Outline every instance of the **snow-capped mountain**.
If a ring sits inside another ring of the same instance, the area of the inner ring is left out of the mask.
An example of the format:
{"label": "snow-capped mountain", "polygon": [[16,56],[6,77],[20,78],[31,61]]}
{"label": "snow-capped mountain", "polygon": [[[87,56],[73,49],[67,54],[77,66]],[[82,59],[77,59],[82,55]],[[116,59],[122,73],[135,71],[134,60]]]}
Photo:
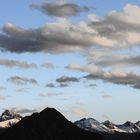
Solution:
{"label": "snow-capped mountain", "polygon": [[140,121],[139,121],[135,123],[139,128],[140,126]]}
{"label": "snow-capped mountain", "polygon": [[5,110],[0,117],[0,122],[3,121],[9,120],[12,119],[19,119],[19,120],[23,117],[15,112],[16,111]]}
{"label": "snow-capped mountain", "polygon": [[107,121],[101,123],[98,121],[92,118],[84,119],[86,118],[82,119],[78,121],[75,122],[75,126],[76,125],[82,129],[92,132],[102,132],[113,133],[117,132],[126,133],[131,133],[140,132],[140,121],[136,123],[134,123],[127,121],[126,123],[118,125],[111,122],[107,120]]}
{"label": "snow-capped mountain", "polygon": [[20,115],[13,111],[7,110],[5,110],[0,117],[0,128],[7,128],[15,124],[21,120],[22,119],[21,115]]}
{"label": "snow-capped mountain", "polygon": [[92,118],[87,118],[89,119],[82,119],[78,121],[75,122],[76,125],[81,128],[88,131],[93,132],[111,132],[111,130],[107,127],[101,123],[96,120]]}
{"label": "snow-capped mountain", "polygon": [[118,128],[123,130],[129,133],[132,133],[140,131],[140,126],[139,126],[135,123],[133,123],[129,121],[125,122],[124,124],[120,125],[116,125]]}

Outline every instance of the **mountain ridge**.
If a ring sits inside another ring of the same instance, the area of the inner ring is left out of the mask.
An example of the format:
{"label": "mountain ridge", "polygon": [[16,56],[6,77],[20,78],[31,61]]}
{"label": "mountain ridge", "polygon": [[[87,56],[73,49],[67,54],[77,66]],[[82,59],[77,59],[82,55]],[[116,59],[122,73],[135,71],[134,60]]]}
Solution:
{"label": "mountain ridge", "polygon": [[[81,128],[75,124],[66,119],[62,114],[55,109],[53,108],[45,108],[44,110],[39,113],[36,112],[29,116],[27,116],[23,118],[16,124],[6,129],[1,131],[0,138],[0,139],[5,140],[12,140],[10,139],[19,140],[140,140],[140,133],[135,132],[133,133],[127,133],[117,131],[114,133],[110,133],[107,131],[99,131],[100,129],[95,129],[99,125],[101,129],[102,127],[105,129],[108,126],[104,127],[103,122],[102,124],[96,120],[92,118],[87,119],[83,119],[79,121],[77,121],[77,123],[81,121],[86,121],[86,123],[95,123],[91,125],[89,124],[86,126],[92,126],[96,131],[94,131],[84,130],[84,128]],[[131,122],[127,122],[129,123],[123,123],[130,126],[132,125],[133,126]],[[112,122],[108,122],[109,125]],[[139,125],[139,122],[137,122],[137,125]]]}
{"label": "mountain ridge", "polygon": [[91,133],[83,130],[74,125],[73,123],[69,121],[60,113],[56,110],[52,108],[47,108],[45,109],[39,113],[34,113],[30,116],[25,117],[15,125],[13,126],[12,126],[3,132],[0,136],[3,140],[8,140],[12,139],[17,140],[59,140],[70,140],[74,139],[89,140],[95,139],[96,140],[103,140],[101,135],[98,133]]}

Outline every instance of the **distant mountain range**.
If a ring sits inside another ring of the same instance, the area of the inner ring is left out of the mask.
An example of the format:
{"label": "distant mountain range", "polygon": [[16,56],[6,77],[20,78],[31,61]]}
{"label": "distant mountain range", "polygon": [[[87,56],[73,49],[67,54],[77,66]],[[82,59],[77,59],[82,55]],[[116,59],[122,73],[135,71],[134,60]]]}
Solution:
{"label": "distant mountain range", "polygon": [[129,121],[123,124],[119,125],[117,125],[109,121],[106,121],[102,123],[92,118],[84,119],[77,121],[73,123],[69,121],[60,113],[56,110],[52,108],[47,108],[45,109],[39,113],[34,113],[30,116],[29,116],[22,118],[20,115],[10,111],[6,110],[0,117],[0,139],[5,140],[12,140],[10,139],[19,140],[140,140],[140,122],[134,123],[129,122]]}
{"label": "distant mountain range", "polygon": [[107,120],[107,121],[101,123],[98,121],[92,118],[87,118],[89,119],[82,119],[78,121],[75,122],[76,125],[81,128],[88,131],[93,132],[102,132],[113,133],[117,132],[126,133],[133,133],[140,132],[140,121],[135,123],[133,123],[129,121],[128,121],[123,124],[118,125],[111,122]]}

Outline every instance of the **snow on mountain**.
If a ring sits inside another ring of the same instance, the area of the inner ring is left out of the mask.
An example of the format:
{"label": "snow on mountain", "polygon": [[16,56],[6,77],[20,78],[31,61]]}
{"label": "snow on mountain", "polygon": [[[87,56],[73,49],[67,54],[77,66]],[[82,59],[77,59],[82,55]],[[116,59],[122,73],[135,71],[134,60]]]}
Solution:
{"label": "snow on mountain", "polygon": [[5,110],[0,117],[0,128],[7,128],[15,124],[21,120],[22,118],[20,115],[13,111],[7,110]]}
{"label": "snow on mountain", "polygon": [[7,128],[14,125],[18,122],[19,122],[19,119],[11,119],[9,120],[8,120],[0,122],[0,128]]}
{"label": "snow on mountain", "polygon": [[82,119],[78,121],[75,122],[75,126],[76,125],[82,129],[92,132],[111,132],[111,130],[101,123],[96,120],[92,118],[87,118],[89,119]]}
{"label": "snow on mountain", "polygon": [[20,120],[22,117],[22,116],[13,111],[7,110],[5,110],[0,117],[0,122],[3,121],[4,121],[12,119],[16,119],[15,118]]}
{"label": "snow on mountain", "polygon": [[108,120],[102,123],[102,124],[106,126],[107,127],[113,131],[111,132],[121,132],[124,133],[122,132],[126,133],[126,131],[118,128],[116,125]]}
{"label": "snow on mountain", "polygon": [[140,132],[140,121],[136,123],[134,123],[127,121],[127,122],[123,124],[117,125],[107,120],[107,121],[101,123],[98,121],[92,118],[87,118],[89,119],[82,119],[78,121],[75,122],[75,126],[76,125],[82,129],[92,132],[102,132],[113,133],[117,132],[124,133],[131,133]]}
{"label": "snow on mountain", "polygon": [[136,126],[140,127],[140,121],[136,122],[135,125],[138,125]]}
{"label": "snow on mountain", "polygon": [[118,128],[123,130],[129,133],[139,132],[138,131],[140,130],[140,126],[139,126],[135,123],[133,123],[129,121],[125,122],[124,124],[120,125],[116,125]]}

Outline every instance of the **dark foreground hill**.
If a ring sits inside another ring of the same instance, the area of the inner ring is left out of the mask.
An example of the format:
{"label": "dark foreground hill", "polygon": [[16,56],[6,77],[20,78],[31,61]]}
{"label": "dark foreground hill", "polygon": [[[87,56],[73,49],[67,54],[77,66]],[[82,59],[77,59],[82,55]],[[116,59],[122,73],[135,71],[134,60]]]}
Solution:
{"label": "dark foreground hill", "polygon": [[0,140],[12,140],[10,139],[17,140],[103,140],[101,135],[98,133],[91,133],[83,130],[79,128],[65,118],[64,116],[54,109],[50,108],[46,108],[46,109],[39,113],[35,113],[30,116],[23,118],[20,122],[1,133],[0,138]]}

